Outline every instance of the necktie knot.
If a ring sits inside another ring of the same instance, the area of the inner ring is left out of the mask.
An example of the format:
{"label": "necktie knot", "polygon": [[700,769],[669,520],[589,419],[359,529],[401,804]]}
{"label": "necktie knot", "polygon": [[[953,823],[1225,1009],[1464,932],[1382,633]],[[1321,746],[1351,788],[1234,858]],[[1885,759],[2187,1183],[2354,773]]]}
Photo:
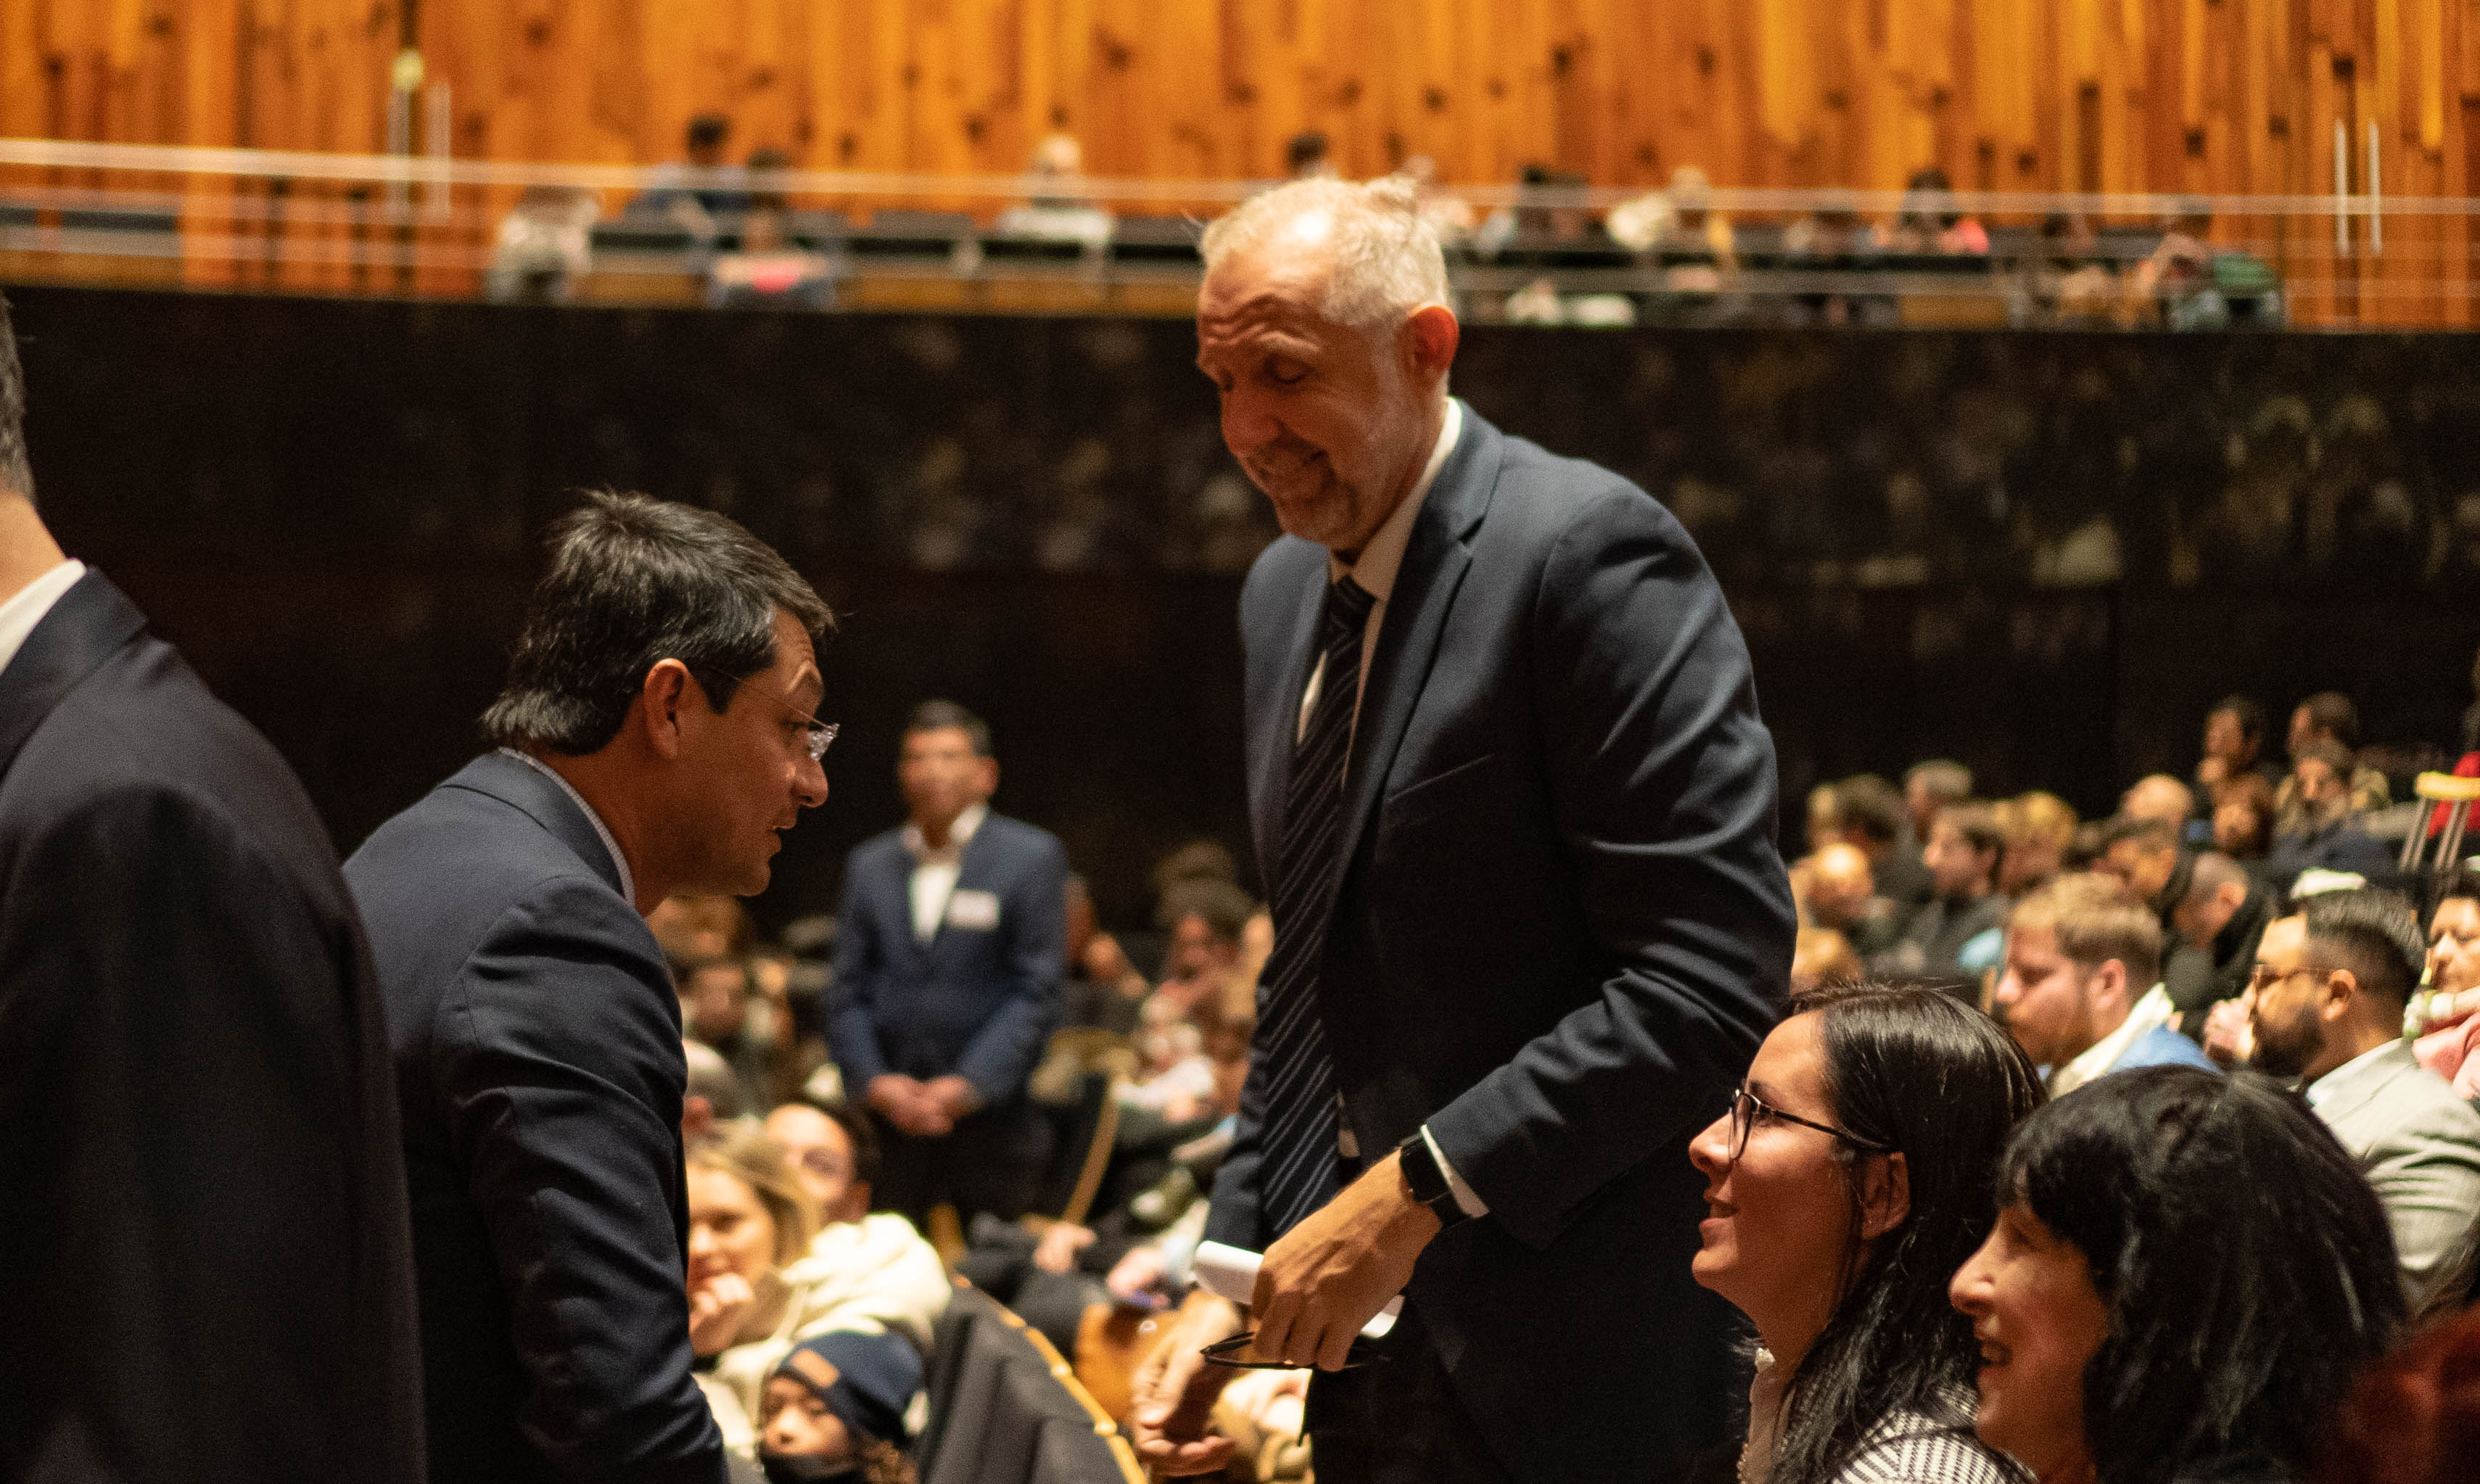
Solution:
{"label": "necktie knot", "polygon": [[1347,574],[1330,585],[1329,597],[1330,613],[1356,625],[1364,624],[1376,601],[1376,598]]}

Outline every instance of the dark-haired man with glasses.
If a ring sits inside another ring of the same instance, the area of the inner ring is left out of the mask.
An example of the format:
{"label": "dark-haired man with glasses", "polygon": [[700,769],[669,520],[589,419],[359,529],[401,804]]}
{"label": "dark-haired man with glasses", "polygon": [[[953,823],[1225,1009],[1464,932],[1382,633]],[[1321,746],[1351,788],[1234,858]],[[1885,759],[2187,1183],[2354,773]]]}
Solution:
{"label": "dark-haired man with glasses", "polygon": [[431,1477],[435,1480],[722,1480],[723,1444],[693,1375],[685,1278],[686,1215],[680,1126],[685,1075],[675,986],[643,914],[676,892],[749,895],[765,887],[781,833],[828,795],[821,760],[835,730],[814,716],[824,689],[814,650],[834,626],[826,606],[779,555],[724,517],[638,496],[600,494],[553,527],[551,569],[535,591],[503,692],[482,718],[496,747],[378,830],[344,868],[368,926],[395,1049],[418,1269]]}

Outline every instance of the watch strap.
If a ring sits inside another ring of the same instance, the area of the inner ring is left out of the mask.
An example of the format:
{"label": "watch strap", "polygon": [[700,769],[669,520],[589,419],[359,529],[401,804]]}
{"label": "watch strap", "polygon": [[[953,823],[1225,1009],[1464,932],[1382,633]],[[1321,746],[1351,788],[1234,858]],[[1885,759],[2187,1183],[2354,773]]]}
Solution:
{"label": "watch strap", "polygon": [[1399,1167],[1414,1199],[1430,1208],[1445,1227],[1469,1219],[1469,1215],[1457,1200],[1441,1167],[1423,1134],[1417,1130],[1398,1146]]}

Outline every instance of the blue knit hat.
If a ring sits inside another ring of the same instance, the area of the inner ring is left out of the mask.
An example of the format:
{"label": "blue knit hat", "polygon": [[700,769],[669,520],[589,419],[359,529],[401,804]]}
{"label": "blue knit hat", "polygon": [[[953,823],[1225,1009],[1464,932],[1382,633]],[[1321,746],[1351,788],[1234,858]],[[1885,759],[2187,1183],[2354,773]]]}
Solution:
{"label": "blue knit hat", "polygon": [[816,1336],[794,1348],[773,1373],[795,1380],[810,1390],[856,1434],[856,1446],[873,1439],[900,1446],[907,1442],[903,1418],[921,1382],[923,1365],[910,1341],[894,1335],[836,1331]]}

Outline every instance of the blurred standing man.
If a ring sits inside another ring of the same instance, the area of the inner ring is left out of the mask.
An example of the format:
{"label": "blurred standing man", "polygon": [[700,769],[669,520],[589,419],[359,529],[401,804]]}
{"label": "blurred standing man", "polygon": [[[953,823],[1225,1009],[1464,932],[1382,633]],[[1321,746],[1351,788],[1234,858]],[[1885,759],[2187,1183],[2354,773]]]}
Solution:
{"label": "blurred standing man", "polygon": [[[1237,1139],[1215,1185],[1209,1238],[1267,1254],[1252,1307],[1257,1357],[1320,1366],[1306,1403],[1319,1480],[1636,1480],[1666,1476],[1723,1435],[1733,1404],[1728,1313],[1689,1277],[1704,1208],[1685,1146],[1741,1079],[1787,982],[1795,924],[1786,874],[1772,845],[1776,773],[1741,637],[1694,545],[1664,508],[1619,476],[1504,435],[1446,395],[1458,335],[1438,243],[1403,183],[1308,182],[1258,195],[1208,229],[1199,363],[1221,393],[1224,437],[1288,532],[1255,563],[1242,597],[1251,803],[1276,928]],[[1197,1349],[1240,1328],[1231,1305],[1198,1294],[1139,1383],[1139,1451],[1165,1473],[1217,1468],[1229,1444],[1164,1433],[1174,1406],[1220,1384]],[[1380,1364],[1337,1371],[1356,1330],[1399,1291],[1408,1301]]]}
{"label": "blurred standing man", "polygon": [[1049,1146],[1048,1126],[1025,1095],[1031,1072],[1063,1011],[1067,859],[1060,842],[1044,830],[988,811],[999,776],[987,725],[961,705],[934,700],[917,707],[905,729],[897,769],[910,822],[857,846],[848,859],[835,946],[827,1036],[847,1087],[859,1091],[883,1127],[879,1202],[920,1222],[934,1204],[953,1203],[964,1219],[984,1211],[1014,1220],[1031,1206]]}
{"label": "blurred standing man", "polygon": [[644,913],[676,892],[749,895],[765,887],[781,832],[828,796],[821,759],[835,729],[814,719],[823,689],[814,647],[833,627],[828,609],[781,557],[723,516],[633,495],[597,495],[553,527],[551,570],[536,588],[503,692],[481,720],[499,745],[375,832],[345,868],[371,932],[397,1057],[419,1272],[431,1474],[436,1481],[722,1481],[723,1444],[692,1373],[691,1326],[736,1328],[746,1306],[692,1313],[685,1286],[686,1217],[681,1125],[685,1075],[678,1000]]}
{"label": "blurred standing man", "polygon": [[105,576],[65,557],[37,512],[22,426],[23,388],[5,302],[0,300],[0,1160],[10,1215],[0,1235],[0,1479],[367,1479],[407,1484],[423,1475],[418,1336],[394,1080],[371,960],[325,831],[286,764],[254,729],[220,704]]}

